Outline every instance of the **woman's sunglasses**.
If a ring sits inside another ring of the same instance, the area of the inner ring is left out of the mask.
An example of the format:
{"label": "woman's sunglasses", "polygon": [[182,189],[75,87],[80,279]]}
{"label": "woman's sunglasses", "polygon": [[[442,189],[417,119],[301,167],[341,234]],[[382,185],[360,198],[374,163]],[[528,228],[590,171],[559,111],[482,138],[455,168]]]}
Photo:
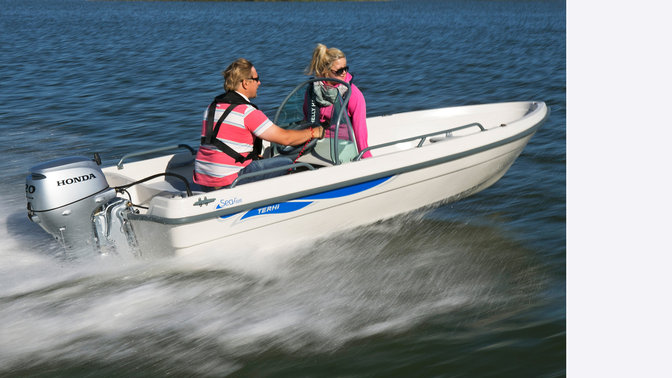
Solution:
{"label": "woman's sunglasses", "polygon": [[340,76],[344,74],[344,73],[349,71],[349,66],[345,66],[335,71],[331,70],[331,72],[335,75]]}

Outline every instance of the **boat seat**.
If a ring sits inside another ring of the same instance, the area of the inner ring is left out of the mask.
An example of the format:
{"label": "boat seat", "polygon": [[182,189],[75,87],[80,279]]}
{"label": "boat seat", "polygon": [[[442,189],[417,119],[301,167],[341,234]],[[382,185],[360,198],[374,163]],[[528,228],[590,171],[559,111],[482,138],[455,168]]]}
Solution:
{"label": "boat seat", "polygon": [[[159,181],[148,183],[143,183],[138,185],[138,191],[145,191],[147,196],[151,197],[159,195],[170,197],[186,197],[187,195],[185,183],[178,179],[173,177],[166,177],[166,180]],[[200,189],[196,190],[195,188],[199,188],[201,187],[195,184],[190,178],[187,178],[192,194],[200,194],[204,193]]]}
{"label": "boat seat", "polygon": [[332,162],[323,158],[318,155],[314,154],[313,151],[310,152],[301,156],[297,161],[298,162],[303,163],[307,163],[317,167],[328,166],[333,166]]}
{"label": "boat seat", "polygon": [[[159,179],[137,185],[137,190],[142,198],[150,198],[155,196],[174,197],[186,197],[187,195],[185,182],[176,177],[170,176],[165,176]],[[199,186],[193,182],[193,167],[194,158],[192,157],[185,159],[177,156],[167,164],[165,172],[175,174],[183,177],[186,179],[193,194],[203,194]]]}
{"label": "boat seat", "polygon": [[[187,195],[185,183],[177,178],[169,176],[165,176],[165,179],[142,183],[134,186],[138,198],[139,204],[147,204],[154,197],[158,196],[170,198],[186,198]],[[205,193],[200,190],[200,186],[193,183],[191,176],[186,177],[193,195],[202,194]]]}
{"label": "boat seat", "polygon": [[[331,159],[331,148],[332,138],[324,138],[318,141],[314,149],[308,153],[303,155],[299,158],[298,162],[303,162],[311,164],[315,166],[332,166],[334,165]],[[338,140],[339,159],[342,164],[351,162],[358,154],[357,148],[353,142],[348,140]]]}

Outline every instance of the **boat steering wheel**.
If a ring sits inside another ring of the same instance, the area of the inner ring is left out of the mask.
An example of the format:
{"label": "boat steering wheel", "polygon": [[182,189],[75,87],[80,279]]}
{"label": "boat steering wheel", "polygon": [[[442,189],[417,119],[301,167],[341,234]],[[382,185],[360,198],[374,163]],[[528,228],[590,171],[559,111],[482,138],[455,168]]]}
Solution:
{"label": "boat steering wheel", "polygon": [[[318,139],[312,139],[307,142],[303,144],[295,146],[284,145],[273,143],[272,144],[275,149],[279,153],[283,155],[290,155],[300,153],[302,150],[304,154],[305,153],[310,151],[314,148],[317,143]],[[284,129],[293,130],[303,130],[307,129],[311,127],[316,127],[321,126],[320,124],[306,120],[301,121],[293,122],[288,125],[278,126]]]}

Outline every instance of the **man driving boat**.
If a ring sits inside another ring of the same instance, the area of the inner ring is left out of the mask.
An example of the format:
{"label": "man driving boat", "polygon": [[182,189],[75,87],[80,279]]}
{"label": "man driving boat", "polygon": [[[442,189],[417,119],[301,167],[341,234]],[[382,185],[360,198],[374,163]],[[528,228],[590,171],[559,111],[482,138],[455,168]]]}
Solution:
{"label": "man driving boat", "polygon": [[[249,101],[256,97],[261,81],[254,65],[244,58],[239,58],[223,70],[225,93],[216,97],[204,112],[204,118],[202,123],[201,144],[196,156],[193,178],[194,182],[202,187],[203,191],[211,191],[227,187],[240,175],[292,164],[293,160],[287,156],[277,156],[261,160],[261,139],[283,145],[300,145],[312,139],[324,137],[324,129],[320,126],[299,130],[288,130],[278,127],[261,111]],[[287,170],[279,170],[258,176],[243,178],[237,182],[241,184],[278,176],[285,174]]]}

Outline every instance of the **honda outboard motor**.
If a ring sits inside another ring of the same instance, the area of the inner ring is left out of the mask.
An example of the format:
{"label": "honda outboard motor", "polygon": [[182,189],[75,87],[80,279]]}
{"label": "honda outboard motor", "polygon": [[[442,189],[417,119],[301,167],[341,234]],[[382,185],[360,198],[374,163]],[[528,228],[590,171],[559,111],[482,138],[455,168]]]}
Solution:
{"label": "honda outboard motor", "polygon": [[110,188],[104,175],[96,162],[90,159],[82,157],[68,157],[43,163],[31,168],[26,179],[26,191],[28,215],[30,220],[38,224],[57,239],[67,248],[96,247],[96,233],[93,218],[94,212],[116,196],[115,190]]}

